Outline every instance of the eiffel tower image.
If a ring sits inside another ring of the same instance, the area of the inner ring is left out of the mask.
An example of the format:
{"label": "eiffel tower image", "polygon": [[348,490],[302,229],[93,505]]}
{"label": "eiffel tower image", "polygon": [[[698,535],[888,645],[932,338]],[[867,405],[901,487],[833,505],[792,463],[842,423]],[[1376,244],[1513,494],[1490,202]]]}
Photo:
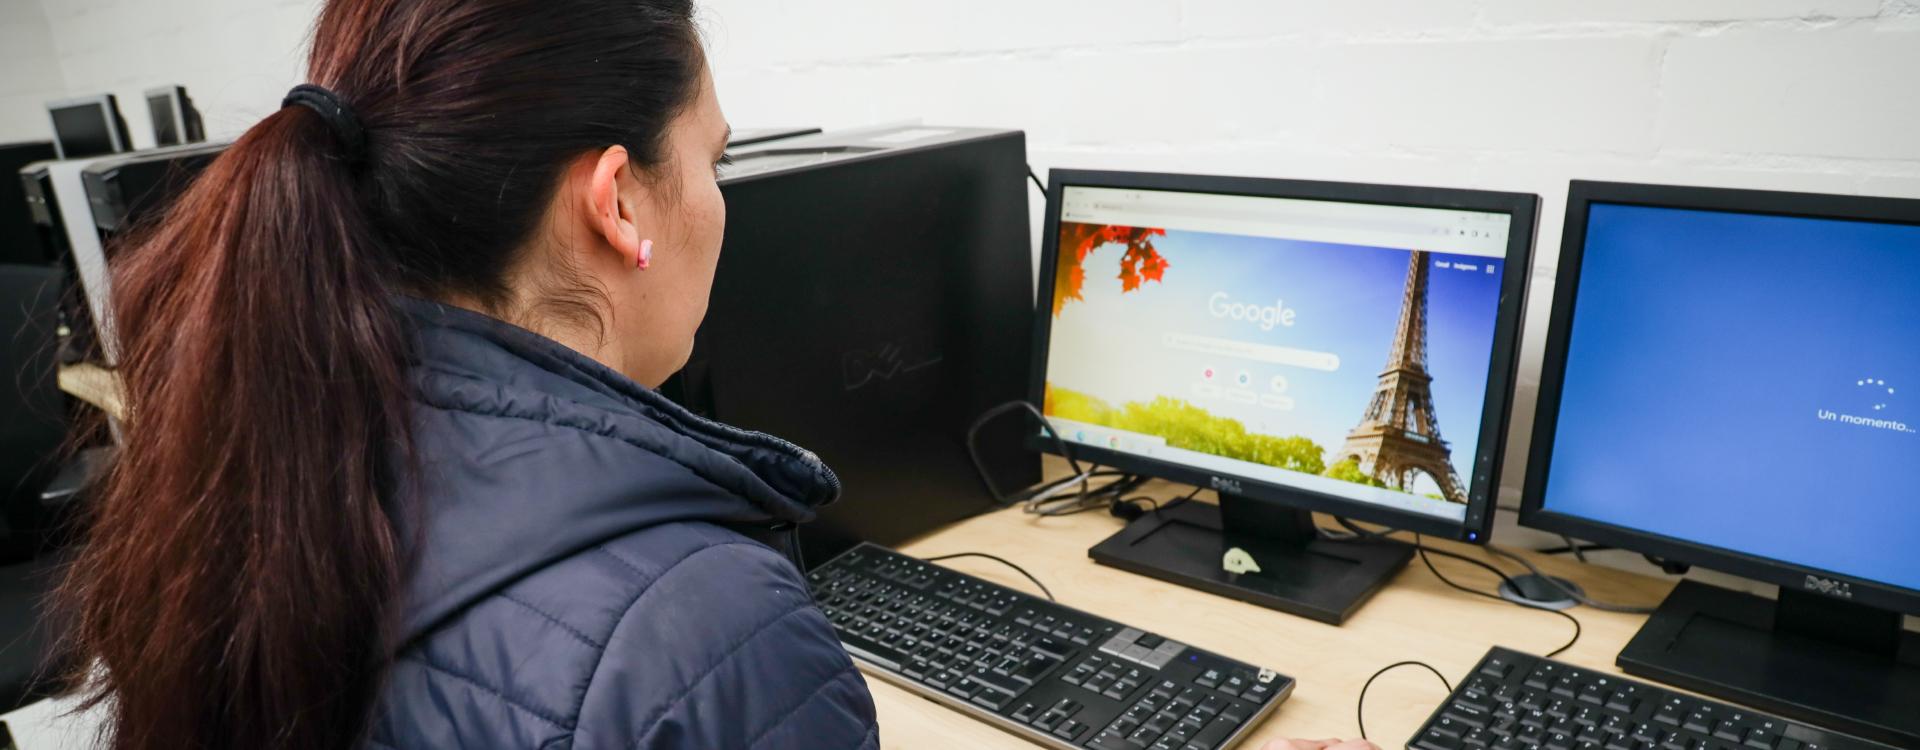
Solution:
{"label": "eiffel tower image", "polygon": [[1336,457],[1356,461],[1361,472],[1398,489],[1409,490],[1416,472],[1425,473],[1439,486],[1442,495],[1451,502],[1466,503],[1466,488],[1450,461],[1450,448],[1440,434],[1432,399],[1431,378],[1426,365],[1428,286],[1431,265],[1428,251],[1413,251],[1409,262],[1399,320],[1385,368],[1359,424],[1350,432]]}

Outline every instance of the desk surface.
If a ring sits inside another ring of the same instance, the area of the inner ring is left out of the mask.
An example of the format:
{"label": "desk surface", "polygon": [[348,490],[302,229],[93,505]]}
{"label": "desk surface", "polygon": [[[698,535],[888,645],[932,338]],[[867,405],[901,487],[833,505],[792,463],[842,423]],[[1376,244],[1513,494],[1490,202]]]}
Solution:
{"label": "desk surface", "polygon": [[[1552,651],[1572,636],[1572,625],[1561,617],[1467,595],[1444,586],[1417,559],[1340,628],[1102,566],[1089,560],[1086,550],[1120,528],[1124,522],[1099,511],[1044,519],[1012,509],[972,518],[899,547],[904,553],[924,557],[963,551],[992,553],[1019,564],[1049,586],[1062,603],[1295,677],[1296,690],[1242,747],[1251,749],[1272,738],[1356,737],[1355,703],[1363,682],[1379,668],[1400,660],[1425,660],[1456,682],[1496,643],[1538,655]],[[885,748],[1032,748],[1027,742],[869,675]],[[1381,677],[1368,693],[1367,716],[1370,736],[1385,749],[1398,750],[1447,693],[1425,670],[1401,668]],[[1527,555],[1548,572],[1575,580],[1598,600],[1656,605],[1673,586],[1672,582],[1547,556]],[[1558,659],[1615,673],[1614,658],[1646,618],[1579,608],[1571,611],[1585,631],[1577,644]],[[974,557],[938,563],[1022,591],[1033,591],[1031,583],[998,563]],[[1474,566],[1435,556],[1434,565],[1458,583],[1491,591],[1498,580]],[[1144,487],[1141,493],[1163,498],[1185,493],[1157,481]],[[1437,542],[1433,545],[1487,560],[1486,552],[1467,545]],[[1048,476],[1063,476],[1061,465],[1049,461]]]}

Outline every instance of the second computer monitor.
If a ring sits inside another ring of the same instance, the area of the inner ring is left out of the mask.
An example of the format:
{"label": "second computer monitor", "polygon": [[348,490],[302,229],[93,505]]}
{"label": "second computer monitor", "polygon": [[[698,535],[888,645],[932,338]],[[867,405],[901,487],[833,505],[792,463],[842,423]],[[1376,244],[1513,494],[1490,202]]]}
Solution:
{"label": "second computer monitor", "polygon": [[167,146],[204,141],[199,115],[183,86],[171,85],[147,90],[144,94],[149,110],[157,146]]}
{"label": "second computer monitor", "polygon": [[73,159],[122,152],[130,149],[125,125],[118,110],[115,97],[110,94],[50,102],[46,104],[55,137],[56,149],[60,159]]}
{"label": "second computer monitor", "polygon": [[[1053,173],[1033,396],[1078,457],[1098,464],[1210,487],[1222,495],[1219,519],[1148,517],[1093,551],[1098,560],[1333,622],[1342,619],[1407,559],[1404,545],[1382,545],[1369,570],[1338,561],[1362,546],[1316,548],[1307,512],[1318,511],[1466,541],[1483,541],[1493,512],[1537,198],[1532,195],[1336,183],[1057,170]],[[1234,549],[1249,556],[1263,574],[1222,572],[1222,556]]]}

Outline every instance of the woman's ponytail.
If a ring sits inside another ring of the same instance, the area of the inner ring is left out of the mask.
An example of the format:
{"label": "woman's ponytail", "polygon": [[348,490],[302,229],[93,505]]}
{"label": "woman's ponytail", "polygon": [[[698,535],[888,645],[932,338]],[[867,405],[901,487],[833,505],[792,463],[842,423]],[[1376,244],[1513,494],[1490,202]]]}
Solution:
{"label": "woman's ponytail", "polygon": [[105,670],[94,695],[112,703],[113,747],[349,747],[365,724],[388,648],[386,634],[399,568],[393,528],[382,502],[389,461],[404,445],[403,347],[385,279],[390,271],[356,192],[353,160],[320,108],[290,105],[255,126],[213,163],[115,270],[113,305],[128,412],[124,444],[98,499],[88,536],[66,581],[73,646]]}

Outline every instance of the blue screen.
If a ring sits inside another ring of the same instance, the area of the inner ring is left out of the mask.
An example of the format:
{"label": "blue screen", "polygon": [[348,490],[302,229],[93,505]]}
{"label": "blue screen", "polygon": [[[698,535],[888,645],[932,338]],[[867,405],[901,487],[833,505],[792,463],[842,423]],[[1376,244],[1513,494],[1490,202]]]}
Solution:
{"label": "blue screen", "polygon": [[1546,510],[1920,591],[1920,328],[1920,226],[1616,205],[1595,203],[1591,208],[1544,506]]}

